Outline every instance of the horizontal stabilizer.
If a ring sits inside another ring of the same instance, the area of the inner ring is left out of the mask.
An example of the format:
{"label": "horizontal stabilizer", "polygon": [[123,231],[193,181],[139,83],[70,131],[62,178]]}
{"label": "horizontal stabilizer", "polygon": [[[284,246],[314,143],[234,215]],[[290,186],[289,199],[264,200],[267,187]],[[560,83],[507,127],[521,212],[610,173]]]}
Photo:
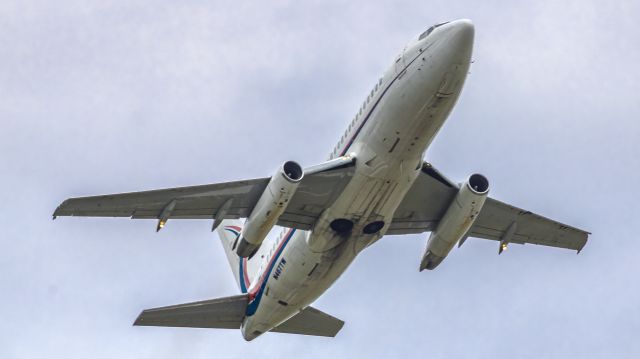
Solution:
{"label": "horizontal stabilizer", "polygon": [[200,328],[214,328],[239,329],[244,318],[248,300],[248,294],[203,301],[143,310],[134,323],[137,326],[191,327]]}
{"label": "horizontal stabilizer", "polygon": [[307,307],[296,315],[278,326],[271,330],[271,332],[275,332],[316,336],[333,337],[340,331],[345,322],[312,307]]}

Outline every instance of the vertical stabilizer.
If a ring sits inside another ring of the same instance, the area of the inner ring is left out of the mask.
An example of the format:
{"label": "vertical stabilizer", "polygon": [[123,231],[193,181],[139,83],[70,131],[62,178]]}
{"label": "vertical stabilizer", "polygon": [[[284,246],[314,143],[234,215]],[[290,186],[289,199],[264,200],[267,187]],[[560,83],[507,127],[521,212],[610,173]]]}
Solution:
{"label": "vertical stabilizer", "polygon": [[247,267],[247,259],[240,258],[235,252],[233,247],[237,242],[242,231],[243,221],[235,219],[226,219],[228,220],[223,220],[216,230],[220,238],[221,242],[235,278],[242,292],[246,293],[250,283],[250,279]]}

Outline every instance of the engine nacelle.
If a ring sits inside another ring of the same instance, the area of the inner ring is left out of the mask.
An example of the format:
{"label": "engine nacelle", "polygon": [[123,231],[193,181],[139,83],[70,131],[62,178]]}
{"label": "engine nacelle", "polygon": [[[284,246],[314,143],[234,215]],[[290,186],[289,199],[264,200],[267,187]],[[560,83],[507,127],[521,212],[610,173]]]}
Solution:
{"label": "engine nacelle", "polygon": [[241,236],[236,248],[236,253],[241,257],[251,257],[259,248],[262,242],[277,222],[279,217],[285,211],[299,184],[304,175],[303,170],[299,164],[293,161],[287,161],[283,165],[270,180],[267,186],[249,216],[245,222]]}
{"label": "engine nacelle", "polygon": [[420,271],[427,269],[431,270],[436,268],[448,254],[455,244],[464,237],[474,223],[487,197],[489,190],[489,182],[485,177],[479,174],[472,174],[466,182],[462,184],[456,196],[437,226],[436,230],[431,233],[420,266]]}

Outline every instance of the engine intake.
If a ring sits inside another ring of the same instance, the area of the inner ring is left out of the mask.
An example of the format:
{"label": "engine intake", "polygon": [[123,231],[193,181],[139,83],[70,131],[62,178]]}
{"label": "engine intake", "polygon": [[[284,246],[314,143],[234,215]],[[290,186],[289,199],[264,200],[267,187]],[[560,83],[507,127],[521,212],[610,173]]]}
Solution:
{"label": "engine intake", "polygon": [[480,174],[473,174],[468,178],[467,184],[470,190],[477,194],[483,194],[488,193],[489,187],[489,183],[486,177]]}
{"label": "engine intake", "polygon": [[435,231],[432,232],[427,243],[427,247],[421,261],[420,267],[420,271],[427,269],[431,270],[436,268],[448,254],[455,244],[463,238],[475,222],[483,206],[489,191],[489,182],[486,177],[480,174],[473,174],[461,186],[456,196],[440,221]]}
{"label": "engine intake", "polygon": [[282,169],[283,174],[288,180],[292,182],[296,182],[301,180],[303,176],[303,170],[299,164],[293,161],[288,161],[283,164]]}
{"label": "engine intake", "polygon": [[285,211],[298,186],[304,175],[304,171],[300,165],[293,161],[286,161],[271,178],[267,186],[244,224],[242,234],[235,250],[240,257],[249,257],[253,256],[276,223],[281,214]]}

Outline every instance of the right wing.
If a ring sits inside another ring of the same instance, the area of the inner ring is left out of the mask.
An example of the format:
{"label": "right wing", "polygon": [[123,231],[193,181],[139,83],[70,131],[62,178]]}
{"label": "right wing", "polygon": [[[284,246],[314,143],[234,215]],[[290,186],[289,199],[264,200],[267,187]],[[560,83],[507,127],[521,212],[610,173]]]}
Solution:
{"label": "right wing", "polygon": [[[469,231],[468,236],[499,241],[506,237],[512,224],[513,232],[509,236],[508,243],[543,245],[580,251],[587,242],[588,232],[566,225],[488,197],[474,224]],[[425,162],[420,174],[397,209],[387,234],[409,234],[435,230],[439,222],[454,199],[459,189],[458,185],[445,177],[430,164]]]}
{"label": "right wing", "polygon": [[508,243],[523,244],[527,243],[575,250],[580,251],[585,246],[590,233],[555,221],[496,200],[488,197],[476,221],[469,232],[468,236],[500,241],[508,230],[511,225],[515,223],[515,231]]}
{"label": "right wing", "polygon": [[[127,217],[135,219],[159,219],[167,207],[171,207],[167,219],[215,219],[219,212],[224,212],[221,219],[240,218],[248,217],[269,182],[269,178],[259,178],[250,180],[137,192],[74,198],[66,199],[55,211],[53,216]],[[335,201],[351,178],[355,164],[355,157],[341,157],[306,169],[305,174],[297,190],[283,215],[279,219],[277,225],[306,230],[311,228],[322,211]]]}

